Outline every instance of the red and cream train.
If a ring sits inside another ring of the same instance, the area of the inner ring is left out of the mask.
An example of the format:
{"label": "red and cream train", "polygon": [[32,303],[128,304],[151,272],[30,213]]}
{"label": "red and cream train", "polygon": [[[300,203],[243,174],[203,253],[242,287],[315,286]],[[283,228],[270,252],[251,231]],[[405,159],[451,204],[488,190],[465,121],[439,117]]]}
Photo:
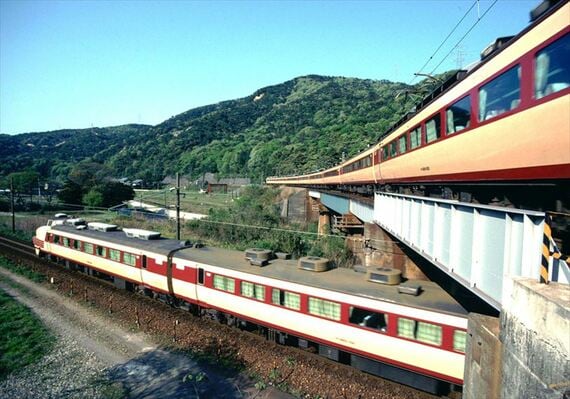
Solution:
{"label": "red and cream train", "polygon": [[106,276],[122,288],[150,292],[186,306],[200,314],[209,313],[246,329],[259,329],[279,342],[314,349],[320,354],[368,372],[433,392],[462,384],[466,341],[467,313],[454,299],[434,283],[422,281],[420,290],[412,286],[412,294],[401,293],[410,289],[410,284],[392,286],[369,281],[366,274],[339,268],[318,273],[299,269],[296,261],[276,259],[261,267],[255,266],[238,251],[190,247],[176,240],[160,238],[159,234],[133,229],[121,230],[112,225],[91,222],[88,229],[78,228],[70,223],[57,221],[38,228],[34,240],[37,254],[61,261],[70,267]]}
{"label": "red and cream train", "polygon": [[566,0],[559,2],[538,17],[521,33],[501,44],[497,49],[468,71],[463,71],[420,104],[415,112],[409,114],[384,135],[376,145],[337,166],[321,171],[304,175],[268,178],[266,183],[353,190],[370,193],[376,189],[464,198],[487,202],[496,197],[508,204],[534,209],[553,210],[570,209],[570,22],[570,4]]}

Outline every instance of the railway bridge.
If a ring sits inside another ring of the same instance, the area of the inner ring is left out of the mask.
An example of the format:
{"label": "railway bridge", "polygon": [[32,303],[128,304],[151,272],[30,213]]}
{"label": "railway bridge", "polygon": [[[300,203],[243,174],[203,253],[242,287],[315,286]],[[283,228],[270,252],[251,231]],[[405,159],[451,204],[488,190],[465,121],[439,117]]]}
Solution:
{"label": "railway bridge", "polygon": [[373,199],[315,190],[306,191],[309,207],[319,211],[319,231],[326,231],[325,224],[363,235],[364,242],[375,239],[367,235],[376,228],[386,232],[400,243],[487,303],[497,311],[493,314],[470,313],[469,317],[464,384],[464,399],[486,397],[508,398],[523,397],[559,398],[561,392],[570,393],[569,370],[570,334],[570,270],[549,234],[549,216],[542,212],[375,191]]}
{"label": "railway bridge", "polygon": [[[558,282],[566,284],[570,283],[570,270],[567,263],[556,256],[557,252],[556,243],[546,234],[548,216],[543,212],[485,205],[433,198],[382,192],[375,192],[373,200],[355,196],[333,194],[323,191],[309,190],[309,197],[320,204],[322,211],[331,211],[333,223],[346,228],[356,228],[358,224],[371,223],[377,225],[427,261],[498,310],[502,307],[504,299],[508,296],[511,278],[523,277],[550,282]],[[547,239],[549,255],[545,260],[549,266],[543,265],[543,247]]]}

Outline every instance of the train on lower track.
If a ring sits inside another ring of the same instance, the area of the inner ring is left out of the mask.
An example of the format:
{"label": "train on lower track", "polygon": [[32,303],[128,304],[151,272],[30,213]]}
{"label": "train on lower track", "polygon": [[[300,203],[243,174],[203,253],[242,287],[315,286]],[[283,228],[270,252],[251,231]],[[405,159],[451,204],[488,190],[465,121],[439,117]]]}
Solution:
{"label": "train on lower track", "polygon": [[64,263],[67,267],[102,276],[122,288],[158,296],[202,316],[207,315],[247,330],[257,330],[279,343],[297,346],[367,372],[434,393],[444,392],[462,385],[467,334],[467,312],[448,294],[437,285],[429,281],[399,283],[397,271],[390,269],[373,269],[366,274],[343,268],[326,268],[327,262],[321,258],[302,258],[298,261],[271,258],[268,251],[252,249],[245,252],[193,246],[188,243],[160,237],[160,233],[124,228],[102,223],[78,224],[76,220],[58,220],[39,227],[33,240],[37,254]]}
{"label": "train on lower track", "polygon": [[[482,60],[472,68],[458,72],[415,107],[365,151],[328,169],[306,174],[266,178],[267,184],[300,186],[371,194],[376,191],[388,191],[453,199],[570,214],[570,5],[568,1],[547,0],[531,12],[531,24],[516,36],[498,39],[482,53]],[[558,226],[558,236],[570,246],[570,226],[565,222]]]}

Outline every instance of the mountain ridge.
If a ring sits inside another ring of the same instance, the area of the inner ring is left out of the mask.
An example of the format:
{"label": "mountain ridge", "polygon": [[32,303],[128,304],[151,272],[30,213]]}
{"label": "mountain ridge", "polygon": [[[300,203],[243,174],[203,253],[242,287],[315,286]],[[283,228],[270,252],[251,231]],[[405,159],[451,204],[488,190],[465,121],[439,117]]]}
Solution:
{"label": "mountain ridge", "polygon": [[152,182],[160,181],[164,176],[179,172],[193,177],[209,171],[224,176],[247,176],[260,180],[269,175],[305,172],[330,166],[376,142],[379,135],[388,129],[410,105],[396,95],[403,91],[416,90],[420,84],[413,86],[391,81],[315,75],[305,75],[277,84],[261,88],[247,96],[190,109],[153,126],[132,124],[101,128],[73,129],[6,135],[0,134],[0,174],[5,175],[18,170],[33,169],[45,177],[63,181],[72,165],[83,160],[102,163],[108,166],[116,176],[126,176]]}

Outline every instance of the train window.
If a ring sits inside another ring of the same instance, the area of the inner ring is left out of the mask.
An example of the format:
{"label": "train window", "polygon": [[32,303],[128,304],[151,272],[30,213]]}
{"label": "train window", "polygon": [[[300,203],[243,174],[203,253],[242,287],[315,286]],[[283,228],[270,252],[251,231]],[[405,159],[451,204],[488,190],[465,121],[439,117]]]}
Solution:
{"label": "train window", "polygon": [[81,241],[77,240],[74,240],[73,243],[73,248],[77,250],[80,250],[81,248]]}
{"label": "train window", "polygon": [[425,127],[426,125],[426,143],[429,143],[440,138],[441,134],[441,119],[439,114],[438,114],[433,117],[433,118],[426,122]]}
{"label": "train window", "polygon": [[340,316],[341,304],[317,298],[309,297],[308,300],[308,312],[311,314],[328,318],[330,319],[340,321]]}
{"label": "train window", "polygon": [[255,284],[254,287],[254,293],[255,299],[262,301],[265,301],[265,286],[259,284]]}
{"label": "train window", "polygon": [[292,309],[296,310],[300,310],[300,295],[286,291],[283,291],[279,289],[274,288],[272,291],[272,303],[274,304],[283,306]]}
{"label": "train window", "polygon": [[356,307],[350,307],[349,314],[349,322],[353,324],[361,326],[379,330],[384,332],[387,331],[387,318],[385,314],[372,311]]}
{"label": "train window", "polygon": [[410,131],[410,149],[414,149],[420,146],[421,144],[421,125]]}
{"label": "train window", "polygon": [[381,149],[382,153],[382,160],[386,160],[389,159],[388,145],[386,145]]}
{"label": "train window", "polygon": [[451,134],[462,130],[468,127],[470,123],[471,109],[470,97],[469,95],[458,101],[452,105],[446,110],[446,114],[447,134]]}
{"label": "train window", "polygon": [[96,253],[97,255],[102,257],[106,257],[106,247],[96,246]]}
{"label": "train window", "polygon": [[408,319],[400,317],[399,319],[398,317],[398,336],[408,338],[415,339],[416,327],[416,322],[413,320]]}
{"label": "train window", "polygon": [[85,242],[83,246],[83,250],[84,252],[89,254],[93,254],[93,245]]}
{"label": "train window", "polygon": [[407,150],[407,138],[405,134],[398,139],[398,150],[400,154],[404,154]]}
{"label": "train window", "polygon": [[252,283],[243,281],[241,284],[241,295],[247,297],[256,299],[261,301],[265,301],[265,287],[262,285]]}
{"label": "train window", "polygon": [[68,247],[70,246],[70,242],[69,238],[65,237],[63,237],[63,246]]}
{"label": "train window", "polygon": [[136,259],[135,255],[127,253],[124,253],[123,256],[124,263],[130,266],[135,266],[136,264]]}
{"label": "train window", "polygon": [[520,72],[521,68],[517,65],[497,77],[479,89],[479,121],[488,120],[510,110],[517,108],[520,103]]}
{"label": "train window", "polygon": [[389,151],[390,157],[395,157],[397,154],[397,143],[398,142],[394,141],[389,144]]}
{"label": "train window", "polygon": [[442,341],[442,327],[434,324],[423,322],[418,322],[417,327],[416,340],[434,345],[441,345]]}
{"label": "train window", "polygon": [[218,275],[214,275],[213,282],[214,288],[229,292],[235,292],[235,280],[232,278],[222,276]]}
{"label": "train window", "polygon": [[453,340],[453,350],[465,353],[466,345],[466,339],[467,335],[465,331],[457,330],[454,331]]}
{"label": "train window", "polygon": [[296,310],[300,310],[300,295],[298,294],[285,291],[283,306],[284,306],[288,308]]}
{"label": "train window", "polygon": [[535,97],[538,99],[548,95],[570,87],[570,32],[537,53],[535,60]]}
{"label": "train window", "polygon": [[120,251],[118,250],[113,249],[109,249],[109,258],[114,261],[120,262]]}
{"label": "train window", "polygon": [[274,288],[272,290],[272,303],[278,305],[282,305],[282,299],[281,290]]}
{"label": "train window", "polygon": [[53,238],[53,243],[56,244],[60,244],[60,236],[56,235],[54,235]]}

